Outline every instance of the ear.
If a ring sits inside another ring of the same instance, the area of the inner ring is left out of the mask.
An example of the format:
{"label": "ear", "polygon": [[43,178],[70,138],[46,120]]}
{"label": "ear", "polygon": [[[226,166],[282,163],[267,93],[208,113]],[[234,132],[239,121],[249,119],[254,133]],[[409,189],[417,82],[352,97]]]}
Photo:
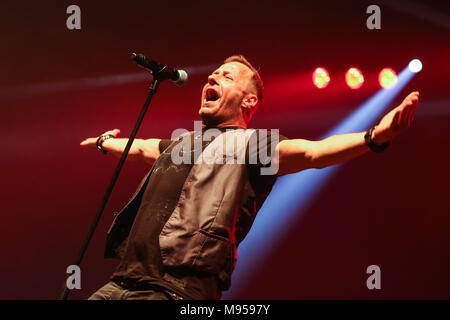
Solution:
{"label": "ear", "polygon": [[256,95],[251,93],[248,93],[244,98],[241,103],[242,113],[244,117],[245,122],[248,123],[250,120],[258,102],[258,99]]}
{"label": "ear", "polygon": [[240,106],[248,111],[249,111],[253,110],[256,106],[258,102],[258,99],[256,95],[252,93],[248,93],[244,98]]}

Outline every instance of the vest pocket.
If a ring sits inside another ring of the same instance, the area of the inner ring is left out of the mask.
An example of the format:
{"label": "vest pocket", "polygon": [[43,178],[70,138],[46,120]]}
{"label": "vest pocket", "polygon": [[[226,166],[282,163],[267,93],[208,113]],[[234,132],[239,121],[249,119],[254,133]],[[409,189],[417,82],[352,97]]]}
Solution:
{"label": "vest pocket", "polygon": [[195,237],[198,237],[199,250],[197,255],[193,262],[193,267],[197,268],[201,270],[213,273],[218,273],[223,270],[226,262],[227,258],[229,258],[231,253],[231,243],[229,239],[225,237],[216,234],[210,233],[200,229]]}

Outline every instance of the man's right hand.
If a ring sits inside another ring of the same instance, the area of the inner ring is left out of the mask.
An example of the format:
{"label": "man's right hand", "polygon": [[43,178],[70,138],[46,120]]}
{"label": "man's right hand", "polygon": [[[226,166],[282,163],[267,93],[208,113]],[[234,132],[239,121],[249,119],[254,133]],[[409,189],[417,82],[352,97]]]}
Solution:
{"label": "man's right hand", "polygon": [[[127,159],[128,160],[145,162],[149,164],[153,164],[160,155],[159,149],[159,145],[160,139],[138,139],[136,138],[133,142],[128,154]],[[117,138],[120,132],[119,128],[105,132],[104,134],[112,134],[115,138],[108,139],[103,142],[102,147],[106,151],[111,153],[118,157],[121,156],[129,140],[125,138]],[[90,137],[92,138],[87,138],[80,143],[80,145],[85,146],[96,146],[96,144],[98,137]]]}
{"label": "man's right hand", "polygon": [[[80,145],[86,146],[87,145],[92,145],[96,146],[97,139],[100,137],[98,136],[99,137],[95,137],[87,138],[80,143]],[[116,139],[120,132],[120,130],[118,129],[115,129],[108,131],[103,134],[110,134],[114,136]]]}

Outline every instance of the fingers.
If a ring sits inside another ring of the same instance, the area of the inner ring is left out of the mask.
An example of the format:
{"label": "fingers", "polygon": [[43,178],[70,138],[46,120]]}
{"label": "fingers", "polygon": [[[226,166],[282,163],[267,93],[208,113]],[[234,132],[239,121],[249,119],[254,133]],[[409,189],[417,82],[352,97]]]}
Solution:
{"label": "fingers", "polygon": [[[82,142],[79,144],[84,146],[87,145],[91,145],[96,144],[98,137],[91,137],[93,138],[88,138],[82,141]],[[119,135],[120,131],[119,129],[114,129],[106,132],[103,134],[110,134],[116,137]]]}
{"label": "fingers", "polygon": [[89,145],[96,144],[97,138],[88,138],[84,140],[79,144],[82,145]]}
{"label": "fingers", "polygon": [[103,134],[110,134],[114,136],[115,137],[117,137],[119,135],[120,131],[119,129],[115,129],[108,131]]}
{"label": "fingers", "polygon": [[406,125],[408,127],[411,125],[418,105],[419,97],[419,93],[420,92],[416,91],[408,95],[407,99],[408,99],[407,103],[405,108],[407,109],[407,114],[406,119],[407,117],[407,123],[403,124]]}
{"label": "fingers", "polygon": [[394,124],[394,128],[397,129],[400,127],[400,123],[399,118],[400,120],[400,113],[402,112],[398,111],[394,114],[394,116],[392,122]]}
{"label": "fingers", "polygon": [[418,99],[415,99],[413,98],[410,104],[407,108],[407,125],[408,127],[411,125],[415,112],[417,108],[418,103]]}
{"label": "fingers", "polygon": [[405,99],[412,99],[416,97],[417,97],[417,100],[420,94],[419,91],[413,91],[415,92],[411,92]]}
{"label": "fingers", "polygon": [[411,106],[407,108],[405,114],[406,112],[406,122],[405,126],[408,127],[410,126],[411,122],[411,115],[413,111],[413,107]]}
{"label": "fingers", "polygon": [[414,92],[410,94],[404,99],[404,107],[410,106],[418,101],[418,92]]}
{"label": "fingers", "polygon": [[414,91],[408,95],[398,109],[400,113],[399,116],[397,124],[398,122],[399,129],[404,129],[410,126],[416,109],[418,104],[419,97],[419,93],[418,91]]}
{"label": "fingers", "polygon": [[400,128],[406,128],[408,123],[408,112],[410,108],[410,107],[407,103],[407,106],[401,109],[399,113],[399,117],[398,124]]}
{"label": "fingers", "polygon": [[401,105],[402,108],[406,108],[412,105],[414,105],[418,103],[419,97],[419,92],[417,91],[410,93],[403,101]]}
{"label": "fingers", "polygon": [[416,111],[418,106],[418,100],[416,100],[411,108],[411,110],[409,114],[409,127],[412,124],[414,117]]}

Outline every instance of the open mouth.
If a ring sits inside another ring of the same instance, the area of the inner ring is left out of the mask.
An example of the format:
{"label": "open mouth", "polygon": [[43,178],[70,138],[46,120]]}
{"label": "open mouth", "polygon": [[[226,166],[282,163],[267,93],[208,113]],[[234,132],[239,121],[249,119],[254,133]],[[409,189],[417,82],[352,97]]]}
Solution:
{"label": "open mouth", "polygon": [[206,90],[205,99],[208,102],[213,101],[217,101],[219,98],[219,93],[213,88],[209,88]]}

